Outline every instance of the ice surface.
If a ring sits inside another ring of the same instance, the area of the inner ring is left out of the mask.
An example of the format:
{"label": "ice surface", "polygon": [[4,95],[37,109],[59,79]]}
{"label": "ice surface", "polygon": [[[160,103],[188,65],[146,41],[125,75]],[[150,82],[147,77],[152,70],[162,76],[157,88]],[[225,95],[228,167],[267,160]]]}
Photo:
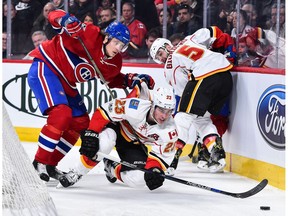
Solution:
{"label": "ice surface", "polygon": [[[166,180],[161,188],[151,191],[147,188],[130,188],[118,181],[113,184],[107,181],[103,169],[103,164],[101,161],[88,175],[84,177],[76,184],[69,188],[56,189],[57,181],[53,180],[46,184],[56,206],[59,216],[183,216],[270,216],[285,216],[285,192],[269,185],[261,192],[251,197],[244,199],[235,198],[194,187],[180,184],[172,181]],[[196,183],[231,192],[244,192],[256,186],[259,182],[232,173],[226,172],[219,174],[213,174],[200,172],[195,165],[187,161],[180,162],[175,177]],[[76,162],[79,158],[78,147],[74,147],[59,164],[58,168],[64,171],[68,171]],[[22,143],[32,161],[37,148],[36,143]],[[260,206],[270,206],[271,210],[267,211],[260,210]]]}

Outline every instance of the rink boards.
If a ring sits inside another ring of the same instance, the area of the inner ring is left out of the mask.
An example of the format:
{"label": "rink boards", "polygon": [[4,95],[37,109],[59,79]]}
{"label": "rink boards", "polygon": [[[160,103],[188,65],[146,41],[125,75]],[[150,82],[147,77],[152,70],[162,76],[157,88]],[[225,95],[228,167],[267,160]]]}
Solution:
{"label": "rink boards", "polygon": [[[277,187],[281,189],[285,189],[285,109],[285,70],[246,68],[234,68],[232,73],[233,77],[234,86],[230,103],[231,111],[229,128],[223,138],[225,150],[227,151],[227,170],[257,180],[268,178],[269,184]],[[41,116],[35,99],[29,88],[27,81],[27,75],[31,62],[27,61],[4,61],[2,81],[3,85],[3,99],[7,110],[19,136],[20,140],[33,142],[37,141],[38,136],[40,129],[45,123],[46,119]],[[110,100],[109,92],[99,81],[95,80],[78,86],[80,92],[84,98],[90,117],[96,107]],[[158,65],[130,64],[123,64],[122,73],[146,73],[150,75],[154,78],[156,83],[155,88],[167,85],[163,73],[162,67]],[[128,92],[123,90],[114,90],[118,97],[125,97]],[[191,148],[191,144],[185,148],[183,155],[187,155]],[[194,143],[194,135],[192,134],[189,143]]]}

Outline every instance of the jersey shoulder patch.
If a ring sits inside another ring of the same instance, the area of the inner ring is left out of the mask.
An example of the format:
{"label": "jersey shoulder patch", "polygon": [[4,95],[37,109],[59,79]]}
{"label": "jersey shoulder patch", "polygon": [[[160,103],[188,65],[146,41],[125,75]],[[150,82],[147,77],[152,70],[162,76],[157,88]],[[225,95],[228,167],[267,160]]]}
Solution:
{"label": "jersey shoulder patch", "polygon": [[131,99],[129,103],[129,107],[128,105],[129,108],[137,110],[139,105],[139,103],[140,101],[136,99]]}

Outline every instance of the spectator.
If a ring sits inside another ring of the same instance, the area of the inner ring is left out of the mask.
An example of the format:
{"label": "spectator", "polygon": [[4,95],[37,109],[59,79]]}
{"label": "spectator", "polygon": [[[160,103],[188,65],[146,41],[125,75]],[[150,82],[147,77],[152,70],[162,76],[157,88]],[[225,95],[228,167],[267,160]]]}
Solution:
{"label": "spectator", "polygon": [[7,57],[7,32],[2,32],[2,57],[3,59]]}
{"label": "spectator", "polygon": [[[19,22],[16,18],[17,10],[16,12],[15,5],[13,4],[11,4],[11,44],[11,53],[8,54],[11,55],[12,57],[14,52],[15,54],[18,49],[16,41],[18,36],[18,32],[20,27]],[[7,23],[8,5],[6,1],[3,4],[3,15],[2,24],[3,22],[2,29],[3,34],[2,41],[4,36],[6,38],[5,41],[6,41],[5,46],[7,45]],[[5,59],[7,56],[7,51],[5,48],[5,55],[3,54],[3,58],[5,56]]]}
{"label": "spectator", "polygon": [[[6,1],[4,2],[3,3],[3,12],[2,27],[5,32],[7,29],[7,22],[8,6]],[[11,7],[11,15],[12,27],[13,29],[13,24],[15,23],[13,23],[15,19],[17,12],[15,8],[15,6],[12,2]],[[12,32],[13,34],[13,31]]]}
{"label": "spectator", "polygon": [[34,22],[40,14],[42,9],[42,5],[37,1],[33,0],[20,0],[16,6],[15,7],[17,13],[15,17],[18,26],[15,33],[15,41],[12,43],[15,43],[14,50],[15,54],[25,54],[29,52],[29,51],[33,49],[33,45],[30,36],[31,38],[31,32],[33,25]]}
{"label": "spectator", "polygon": [[180,33],[177,33],[173,34],[173,35],[169,37],[169,39],[174,47],[175,46],[179,43],[179,42],[185,38],[186,37],[182,34]]}
{"label": "spectator", "polygon": [[57,33],[53,28],[49,22],[48,19],[48,14],[56,9],[55,5],[51,2],[48,2],[43,8],[42,12],[38,17],[33,24],[33,27],[31,31],[32,33],[36,31],[44,31],[45,33],[45,34],[49,40],[53,38]]}
{"label": "spectator", "polygon": [[[248,24],[248,20],[247,13],[243,10],[240,9],[240,13],[239,15],[240,19],[239,24],[240,22],[239,31],[239,36],[243,37],[247,35],[247,32],[251,30],[253,28],[249,25]],[[237,17],[237,13],[235,10],[233,13],[233,27],[234,27],[231,32],[231,36],[232,38],[236,38]]]}
{"label": "spectator", "polygon": [[97,24],[95,23],[94,22],[94,21],[92,13],[88,12],[81,18],[80,22],[81,21],[86,23]]}
{"label": "spectator", "polygon": [[193,10],[194,15],[198,17],[200,19],[204,18],[203,17],[203,1],[195,0],[180,0],[179,3],[182,4],[186,4],[190,6]]}
{"label": "spectator", "polygon": [[[134,43],[133,44],[132,46],[134,45],[140,48],[144,45],[144,39],[147,32],[146,27],[142,22],[134,18],[135,13],[134,4],[130,2],[125,2],[122,6],[122,13],[123,21],[122,23],[127,26],[130,32],[130,36],[131,38],[130,42]],[[130,57],[127,51],[122,55],[124,59],[129,59],[131,56]]]}
{"label": "spectator", "polygon": [[145,26],[148,32],[151,29],[156,27],[159,26],[158,15],[156,7],[154,3],[154,0],[134,0],[135,6],[135,19],[136,19],[142,22]]}
{"label": "spectator", "polygon": [[159,31],[159,28],[153,28],[146,34],[145,38],[145,42],[144,45],[140,48],[139,49],[135,49],[131,47],[129,47],[128,51],[129,55],[135,57],[133,58],[141,59],[146,63],[153,63],[149,53],[152,43],[158,38],[162,36],[162,31]]}
{"label": "spectator", "polygon": [[[167,29],[166,27],[167,31],[167,38],[169,38],[173,33],[173,28],[172,17],[172,13],[170,9],[168,7],[167,9]],[[159,19],[160,26],[157,28],[161,28],[162,31],[163,27],[163,18],[164,12],[162,8],[159,13],[158,19]]]}
{"label": "spectator", "polygon": [[[154,0],[154,3],[157,9],[159,15],[160,11],[162,11],[164,6],[163,4],[163,0]],[[167,8],[169,8],[177,4],[175,0],[167,0]],[[172,16],[171,17],[172,19]]]}
{"label": "spectator", "polygon": [[[280,37],[279,40],[279,49],[277,50],[276,48],[276,40],[277,38],[276,33],[270,30],[264,30],[260,28],[256,27],[249,32],[245,38],[246,38],[246,44],[248,49],[251,54],[255,57],[252,62],[253,63],[251,66],[267,67],[272,68],[285,68],[285,41],[284,39]],[[276,60],[276,50],[277,52],[278,50],[278,57]],[[277,65],[277,60],[279,63],[279,65]],[[256,64],[259,63],[258,65]]]}
{"label": "spectator", "polygon": [[258,16],[255,6],[252,4],[244,4],[241,9],[245,11],[247,15],[248,19],[248,24],[253,27],[259,26],[258,25]]}
{"label": "spectator", "polygon": [[57,9],[61,9],[64,10],[64,0],[51,0],[51,1]]}
{"label": "spectator", "polygon": [[233,10],[229,13],[228,14],[226,18],[227,20],[226,27],[227,28],[222,31],[231,35],[231,32],[233,28],[233,16],[235,11]]}
{"label": "spectator", "polygon": [[100,14],[100,21],[99,26],[101,30],[104,30],[111,22],[115,21],[116,17],[116,13],[114,9],[110,7],[106,8],[103,8]]}
{"label": "spectator", "polygon": [[[39,47],[40,44],[45,41],[48,40],[46,35],[44,31],[36,31],[32,34],[31,38],[35,49],[36,48]],[[28,60],[32,60],[34,58],[29,55],[30,52],[22,59]]]}
{"label": "spectator", "polygon": [[[271,18],[269,22],[267,22],[267,28],[275,32],[276,34],[276,30],[277,14],[277,4],[273,4],[271,10]],[[280,16],[279,20],[280,24],[280,29],[279,36],[283,38],[285,38],[285,4],[281,3],[280,6]]]}
{"label": "spectator", "polygon": [[86,13],[90,12],[93,15],[96,10],[96,5],[93,4],[93,0],[74,0],[74,4],[69,8],[69,11],[70,13],[75,15],[80,21]]}
{"label": "spectator", "polygon": [[181,4],[178,9],[178,21],[174,23],[173,28],[174,29],[173,34],[176,33],[181,33],[186,36],[191,35],[197,30],[200,28],[200,20],[195,16],[194,15],[192,9],[189,5],[185,4]]}
{"label": "spectator", "polygon": [[96,14],[97,22],[100,23],[101,23],[101,13],[103,9],[111,8],[112,10],[112,8],[115,9],[115,5],[112,0],[101,0],[100,3],[100,4],[97,10],[96,9]]}
{"label": "spectator", "polygon": [[217,26],[222,32],[226,32],[227,26],[227,17],[229,13],[228,11],[230,10],[229,4],[225,1],[219,0],[213,0],[209,2],[207,15],[208,17],[208,25],[213,26]]}
{"label": "spectator", "polygon": [[238,57],[238,66],[248,66],[250,67],[252,65],[251,62],[254,58],[254,57],[249,55],[248,50],[246,43],[246,39],[247,38],[243,37],[239,39]]}

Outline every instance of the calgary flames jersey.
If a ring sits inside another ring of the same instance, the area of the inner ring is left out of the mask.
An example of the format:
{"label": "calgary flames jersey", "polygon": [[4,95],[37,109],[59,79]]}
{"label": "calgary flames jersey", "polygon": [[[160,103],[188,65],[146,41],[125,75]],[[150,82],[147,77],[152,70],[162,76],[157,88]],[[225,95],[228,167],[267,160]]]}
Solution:
{"label": "calgary flames jersey", "polygon": [[164,70],[164,74],[168,83],[173,86],[175,90],[175,94],[181,96],[186,85],[189,80],[193,79],[200,80],[217,73],[224,72],[232,68],[233,66],[226,58],[223,54],[215,52],[209,50],[204,46],[196,43],[192,41],[193,35],[192,36],[188,36],[177,45],[171,52],[165,64]]}

